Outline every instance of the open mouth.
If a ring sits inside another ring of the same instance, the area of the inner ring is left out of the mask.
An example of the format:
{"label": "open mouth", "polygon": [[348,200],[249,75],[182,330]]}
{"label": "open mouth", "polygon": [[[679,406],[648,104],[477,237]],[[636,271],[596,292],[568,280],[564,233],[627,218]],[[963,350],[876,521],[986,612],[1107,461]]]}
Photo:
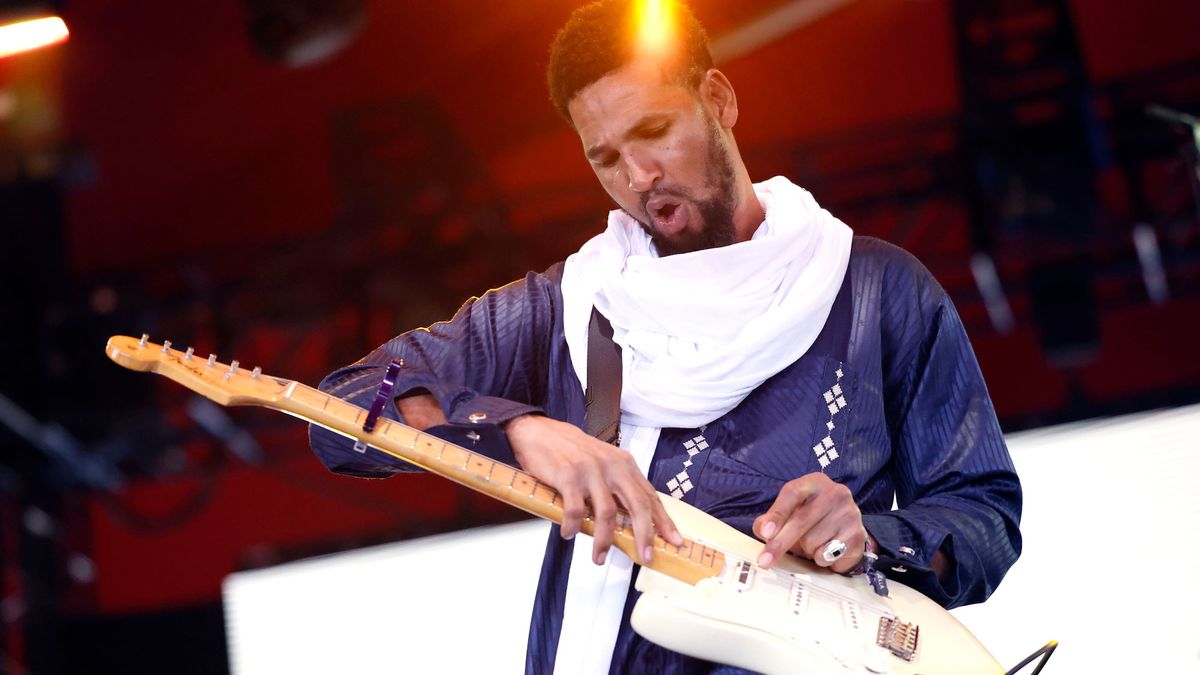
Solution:
{"label": "open mouth", "polygon": [[647,202],[647,211],[655,229],[665,234],[672,234],[683,227],[681,203],[677,200],[667,197],[656,197]]}

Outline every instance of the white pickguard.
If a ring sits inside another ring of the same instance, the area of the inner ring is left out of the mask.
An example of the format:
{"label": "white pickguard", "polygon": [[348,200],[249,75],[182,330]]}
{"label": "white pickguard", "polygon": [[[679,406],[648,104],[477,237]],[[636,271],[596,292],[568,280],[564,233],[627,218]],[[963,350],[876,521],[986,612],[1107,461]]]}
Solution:
{"label": "white pickguard", "polygon": [[[646,638],[671,649],[705,659],[768,673],[825,675],[847,673],[937,674],[1002,673],[1003,669],[973,636],[942,608],[910,588],[889,579],[889,597],[876,596],[863,576],[846,578],[790,556],[768,571],[753,564],[763,545],[687,504],[663,495],[662,501],[681,532],[725,553],[726,563],[722,574],[692,586],[643,567],[636,586],[643,593],[632,614],[632,626]],[[881,619],[887,617],[918,628],[917,651],[909,661],[876,644]]]}

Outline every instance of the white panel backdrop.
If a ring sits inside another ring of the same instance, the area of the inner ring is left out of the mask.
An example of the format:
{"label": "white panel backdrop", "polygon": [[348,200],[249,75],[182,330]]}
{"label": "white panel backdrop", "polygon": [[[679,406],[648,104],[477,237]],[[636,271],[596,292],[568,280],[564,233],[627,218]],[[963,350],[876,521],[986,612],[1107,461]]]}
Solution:
{"label": "white panel backdrop", "polygon": [[[1067,425],[1011,435],[1008,443],[1025,488],[1024,554],[988,603],[953,611],[1007,669],[1052,638],[1061,644],[1042,675],[1112,672],[1200,674],[1200,584],[1196,581],[1200,551],[1200,406]],[[526,629],[547,529],[546,523],[530,521],[415,540],[230,575],[224,587],[230,665],[235,674],[467,672],[514,673],[522,671]]]}

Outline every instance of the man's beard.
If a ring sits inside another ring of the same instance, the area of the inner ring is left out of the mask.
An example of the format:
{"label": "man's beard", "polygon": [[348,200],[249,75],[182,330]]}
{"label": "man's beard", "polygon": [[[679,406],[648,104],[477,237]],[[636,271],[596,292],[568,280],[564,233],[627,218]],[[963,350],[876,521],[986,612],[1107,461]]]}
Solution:
{"label": "man's beard", "polygon": [[712,189],[712,196],[703,200],[698,200],[686,189],[669,187],[659,190],[652,190],[642,195],[642,211],[648,214],[647,203],[654,196],[666,194],[688,200],[695,204],[701,223],[699,232],[680,232],[671,241],[660,235],[646,223],[636,219],[652,240],[659,255],[666,256],[726,246],[736,242],[736,232],[733,221],[734,201],[734,169],[727,150],[721,142],[720,131],[716,124],[710,120],[709,125],[710,133],[706,159],[708,184]]}

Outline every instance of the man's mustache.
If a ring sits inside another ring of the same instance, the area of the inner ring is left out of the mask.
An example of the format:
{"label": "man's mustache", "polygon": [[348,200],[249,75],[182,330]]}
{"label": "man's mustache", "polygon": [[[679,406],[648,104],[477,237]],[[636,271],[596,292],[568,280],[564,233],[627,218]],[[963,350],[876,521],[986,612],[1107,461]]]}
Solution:
{"label": "man's mustache", "polygon": [[678,199],[682,201],[696,201],[690,190],[676,186],[665,186],[663,187],[656,187],[649,191],[642,194],[640,200],[643,213],[648,213],[648,202],[654,198],[664,196]]}

